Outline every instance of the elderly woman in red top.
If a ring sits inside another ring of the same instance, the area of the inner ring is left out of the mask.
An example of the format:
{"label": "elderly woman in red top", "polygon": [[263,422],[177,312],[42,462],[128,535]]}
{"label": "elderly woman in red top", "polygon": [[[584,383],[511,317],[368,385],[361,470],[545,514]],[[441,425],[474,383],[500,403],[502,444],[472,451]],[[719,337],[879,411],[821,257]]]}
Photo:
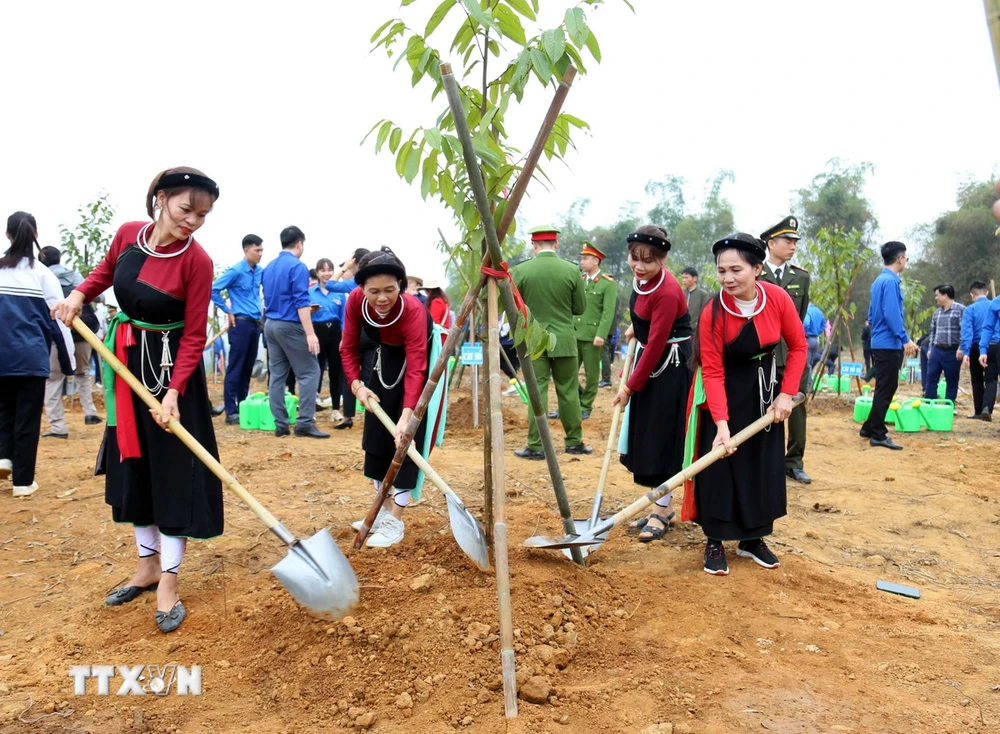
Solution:
{"label": "elderly woman in red top", "polygon": [[[696,360],[701,366],[692,394],[688,440],[695,443],[700,456],[723,444],[729,455],[701,472],[685,493],[682,519],[699,522],[707,537],[704,571],[716,575],[729,574],[723,541],[738,541],[737,555],[749,558],[765,568],[776,568],[780,562],[762,539],[772,533],[774,520],[786,514],[783,421],[789,416],[806,361],[807,344],[803,328],[792,300],[782,288],[757,280],[766,252],[761,242],[750,235],[738,232],[712,245],[722,292],[711,300],[700,317],[697,339]],[[730,437],[770,411],[774,411],[776,423],[752,437],[736,451]],[[773,351],[783,338],[788,346],[788,357],[782,381],[778,385]]]}
{"label": "elderly woman in red top", "polygon": [[[667,254],[672,244],[663,228],[646,224],[627,236],[629,264],[634,274],[633,291],[630,302],[631,325],[625,334],[627,338],[635,337],[639,343],[635,366],[627,381],[623,382],[613,404],[628,406],[619,447],[621,461],[632,474],[636,485],[655,488],[682,469],[686,404],[691,380],[692,330],[685,297],[677,281],[666,268]],[[648,542],[661,538],[669,531],[671,494],[659,499],[649,516],[629,525],[640,530],[639,541]]]}
{"label": "elderly woman in red top", "polygon": [[[350,293],[346,304],[341,349],[343,369],[352,392],[364,406],[370,399],[379,403],[388,416],[397,422],[395,437],[391,435],[377,418],[366,415],[362,440],[365,453],[364,475],[373,481],[378,492],[427,379],[430,347],[431,321],[429,312],[416,297],[406,292],[407,277],[404,265],[387,246],[361,257],[355,279],[359,287]],[[407,456],[394,481],[395,492],[380,511],[367,542],[368,547],[388,547],[402,541],[404,533],[402,513],[418,483],[418,469]],[[426,415],[413,439],[419,451],[424,446],[427,420]]]}
{"label": "elderly woman in red top", "polygon": [[218,456],[202,359],[213,273],[212,260],[193,238],[220,195],[217,184],[195,168],[182,167],[165,170],[152,181],[146,197],[147,212],[154,222],[130,222],[118,229],[107,254],[86,280],[52,311],[68,325],[85,304],[113,286],[120,310],[108,325],[107,345],[162,403],[162,415],[154,415],[106,365],[105,385],[108,411],[107,429],[98,459],[98,473],[106,473],[106,502],[111,505],[114,522],[134,524],[140,566],[127,585],[112,592],[105,602],[112,607],[130,602],[146,590],[157,590],[156,621],[161,632],[174,631],[187,616],[179,597],[177,576],[188,538],[208,539],[223,533],[222,483],[176,437],[162,431],[171,418],[178,420],[213,456]]}

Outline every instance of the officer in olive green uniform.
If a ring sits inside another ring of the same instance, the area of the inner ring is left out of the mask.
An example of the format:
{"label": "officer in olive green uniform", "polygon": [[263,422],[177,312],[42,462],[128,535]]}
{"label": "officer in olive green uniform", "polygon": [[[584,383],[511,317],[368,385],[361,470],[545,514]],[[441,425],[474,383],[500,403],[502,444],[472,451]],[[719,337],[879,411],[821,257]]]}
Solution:
{"label": "officer in olive green uniform", "polygon": [[606,337],[610,332],[617,302],[618,291],[616,282],[608,275],[601,273],[600,266],[606,254],[585,240],[580,260],[587,301],[586,309],[583,314],[575,317],[574,321],[579,363],[584,366],[584,384],[580,399],[583,420],[589,418],[598,389],[600,378],[600,364]]}
{"label": "officer in olive green uniform", "polygon": [[[797,232],[798,221],[790,215],[761,234],[760,239],[766,243],[768,255],[759,279],[781,286],[791,296],[801,320],[804,321],[809,302],[810,275],[807,271],[790,263],[795,253],[797,242],[800,238]],[[788,420],[788,441],[786,457],[786,473],[788,477],[805,484],[811,483],[811,479],[803,469],[803,459],[806,441],[806,412],[804,402],[794,409]],[[779,383],[786,361],[787,345],[782,340],[775,352]],[[804,392],[808,390],[810,371],[807,366],[803,373],[800,389]]]}
{"label": "officer in olive green uniform", "polygon": [[[555,386],[560,417],[565,432],[566,452],[574,454],[590,454],[594,449],[583,444],[579,393],[577,344],[573,326],[573,317],[584,312],[586,305],[584,285],[576,266],[560,258],[556,252],[558,231],[551,227],[536,227],[531,233],[535,257],[516,266],[512,272],[513,279],[533,317],[556,339],[555,347],[532,362],[543,401],[544,415],[548,412],[548,384],[551,378]],[[529,432],[527,448],[513,452],[520,458],[545,459],[535,419],[529,407]]]}

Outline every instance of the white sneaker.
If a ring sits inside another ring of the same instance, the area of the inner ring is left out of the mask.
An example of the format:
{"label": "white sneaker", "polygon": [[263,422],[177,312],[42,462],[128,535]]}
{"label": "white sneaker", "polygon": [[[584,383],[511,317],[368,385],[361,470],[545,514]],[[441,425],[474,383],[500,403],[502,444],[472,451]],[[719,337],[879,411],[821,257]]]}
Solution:
{"label": "white sneaker", "polygon": [[404,536],[404,524],[402,520],[396,518],[387,512],[377,532],[370,535],[366,545],[373,548],[385,548],[396,544],[402,541]]}
{"label": "white sneaker", "polygon": [[516,387],[512,386],[503,391],[502,395],[507,396],[515,396],[519,394],[519,393]]}
{"label": "white sneaker", "polygon": [[30,486],[24,487],[13,486],[13,497],[22,497],[29,496],[39,489],[37,482],[33,482]]}
{"label": "white sneaker", "polygon": [[0,479],[5,479],[9,477],[12,473],[13,466],[12,465],[12,461],[9,459],[0,459]]}
{"label": "white sneaker", "polygon": [[327,398],[319,399],[317,400],[318,404],[325,408],[330,408],[332,405],[332,398],[328,397]]}
{"label": "white sneaker", "polygon": [[[374,532],[379,529],[387,512],[383,506],[379,511],[375,520],[370,530]],[[363,519],[352,523],[351,527],[356,531],[360,530],[363,524]]]}

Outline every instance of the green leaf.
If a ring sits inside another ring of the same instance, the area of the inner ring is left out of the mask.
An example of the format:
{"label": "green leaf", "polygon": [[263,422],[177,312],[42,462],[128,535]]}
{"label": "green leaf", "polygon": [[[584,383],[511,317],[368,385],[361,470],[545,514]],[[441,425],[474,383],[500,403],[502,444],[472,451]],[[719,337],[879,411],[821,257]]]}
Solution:
{"label": "green leaf", "polygon": [[392,127],[391,122],[387,120],[382,125],[378,133],[375,146],[376,152],[380,151],[387,139],[391,131]]}
{"label": "green leaf", "polygon": [[423,131],[424,138],[431,147],[433,149],[438,151],[442,150],[442,136],[441,131],[435,127],[433,128],[428,128]]}
{"label": "green leaf", "polygon": [[413,142],[411,146],[415,150],[408,155],[406,161],[406,165],[404,171],[404,177],[407,183],[412,183],[420,171],[421,155],[423,151],[423,143],[418,147]]}
{"label": "green leaf", "polygon": [[428,22],[424,32],[424,38],[429,37],[445,18],[448,13],[455,5],[455,0],[443,0],[443,2],[436,8]]}
{"label": "green leaf", "polygon": [[404,7],[409,5],[416,1],[417,0],[402,0],[401,5],[402,6]]}
{"label": "green leaf", "polygon": [[566,44],[566,53],[576,67],[580,74],[586,74],[587,72],[578,49],[571,44]]}
{"label": "green leaf", "polygon": [[601,62],[601,51],[596,37],[593,32],[590,32],[585,42],[585,46],[591,53],[594,59],[599,63]]}
{"label": "green leaf", "polygon": [[581,7],[567,8],[564,16],[566,29],[571,39],[576,46],[582,48],[590,32],[586,24],[584,13]]}
{"label": "green leaf", "polygon": [[462,0],[463,5],[467,10],[472,18],[480,25],[485,28],[490,28],[500,33],[500,30],[498,26],[491,16],[481,6],[479,0]]}
{"label": "green leaf", "polygon": [[581,119],[567,113],[561,113],[560,117],[564,119],[569,124],[581,129],[589,129],[590,127],[588,123]]}
{"label": "green leaf", "polygon": [[536,21],[536,14],[525,0],[508,0],[510,6],[519,13],[524,16],[533,21]]}
{"label": "green leaf", "polygon": [[392,130],[389,140],[389,147],[391,152],[396,153],[401,139],[402,132],[401,128],[398,127]]}
{"label": "green leaf", "polygon": [[540,48],[531,48],[530,55],[533,69],[542,84],[547,86],[551,79],[551,68],[548,60]]}
{"label": "green leaf", "polygon": [[412,143],[408,142],[401,146],[397,155],[396,162],[396,171],[399,176],[403,177],[406,170],[406,165],[408,157],[415,147]]}
{"label": "green leaf", "polygon": [[546,54],[552,63],[554,63],[561,59],[565,51],[565,35],[562,28],[548,30],[543,32],[541,38],[542,46]]}
{"label": "green leaf", "polygon": [[431,192],[437,172],[437,153],[435,152],[428,156],[424,161],[422,168],[421,196],[425,201]]}
{"label": "green leaf", "polygon": [[[374,131],[384,121],[380,121],[376,122],[372,127],[366,134],[360,143],[363,145]],[[96,205],[91,211],[92,216],[96,215],[97,211]]]}
{"label": "green leaf", "polygon": [[384,23],[375,31],[370,40],[370,43],[374,43],[387,27],[397,19],[390,19]]}

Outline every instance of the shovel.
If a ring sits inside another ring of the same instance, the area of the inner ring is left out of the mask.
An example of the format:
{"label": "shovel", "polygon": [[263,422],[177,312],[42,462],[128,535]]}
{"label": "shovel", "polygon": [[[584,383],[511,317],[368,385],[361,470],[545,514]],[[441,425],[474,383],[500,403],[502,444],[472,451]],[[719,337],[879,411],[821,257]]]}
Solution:
{"label": "shovel", "polygon": [[[411,441],[407,455],[427,477],[444,494],[447,504],[451,529],[455,540],[466,555],[482,570],[489,570],[488,550],[482,527],[478,521],[465,506],[462,500],[457,496],[417,450]],[[397,427],[375,400],[369,400],[367,407],[368,411],[377,417],[393,436]]]}
{"label": "shovel", "polygon": [[[623,407],[619,404],[614,407],[605,454],[599,479],[593,500],[590,517],[586,520],[573,519],[577,534],[582,535],[591,529],[597,526],[600,521],[600,512],[603,502],[603,491],[609,471],[612,453],[618,441],[618,429]],[[633,338],[629,342],[622,374],[622,385],[628,380],[637,348],[637,341]],[[596,544],[592,547],[582,547],[581,552],[584,557],[597,548]],[[568,548],[563,551],[566,556],[572,558]],[[607,539],[605,533],[601,540]]]}
{"label": "shovel", "polygon": [[[170,431],[261,519],[264,523],[288,548],[288,554],[272,568],[272,572],[297,602],[318,616],[336,619],[345,615],[358,600],[359,596],[357,579],[348,561],[325,528],[308,539],[298,539],[266,509],[174,418],[167,423]],[[150,408],[162,415],[162,405],[77,316],[71,324],[81,335]]]}
{"label": "shovel", "polygon": [[[603,543],[609,531],[623,524],[645,510],[669,492],[674,490],[712,464],[727,454],[724,446],[720,445],[702,457],[607,520],[578,535],[550,536],[535,536],[527,538],[524,543],[525,547],[551,549],[564,549],[576,547],[588,547]],[[774,412],[768,412],[732,437],[731,442],[733,446],[738,446],[774,422]],[[806,397],[800,392],[793,399],[793,406],[799,405]]]}

